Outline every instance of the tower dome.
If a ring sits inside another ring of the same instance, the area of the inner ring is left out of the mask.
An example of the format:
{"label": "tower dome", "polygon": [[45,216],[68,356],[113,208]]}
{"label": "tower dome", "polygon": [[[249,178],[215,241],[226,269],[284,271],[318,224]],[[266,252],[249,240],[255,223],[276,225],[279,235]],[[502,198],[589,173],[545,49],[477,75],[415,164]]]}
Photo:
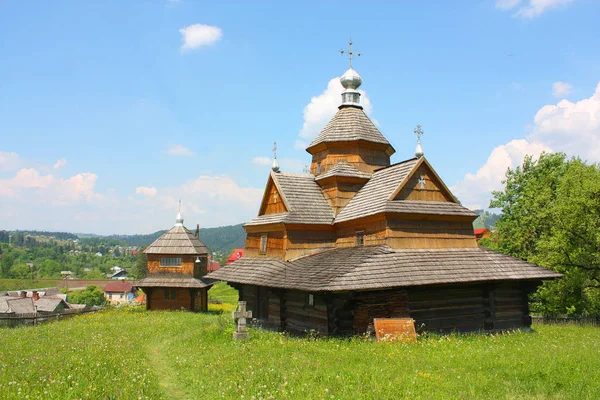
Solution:
{"label": "tower dome", "polygon": [[183,226],[184,219],[183,218],[181,212],[178,212],[176,218],[176,222],[175,226]]}
{"label": "tower dome", "polygon": [[358,89],[362,83],[362,79],[358,73],[353,68],[349,68],[342,76],[340,79],[342,86],[346,89]]}

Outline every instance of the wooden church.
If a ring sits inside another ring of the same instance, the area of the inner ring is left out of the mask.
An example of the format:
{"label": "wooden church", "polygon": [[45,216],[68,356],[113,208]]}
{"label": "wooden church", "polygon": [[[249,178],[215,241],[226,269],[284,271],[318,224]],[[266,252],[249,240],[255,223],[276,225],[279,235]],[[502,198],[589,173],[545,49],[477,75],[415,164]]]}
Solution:
{"label": "wooden church", "polygon": [[140,281],[136,285],[146,293],[146,306],[148,310],[177,310],[204,311],[208,309],[208,291],[215,281],[204,277],[207,273],[208,249],[199,239],[199,227],[194,234],[183,225],[183,219],[179,211],[175,225],[144,250],[148,258],[148,276]]}
{"label": "wooden church", "polygon": [[287,331],[314,330],[323,334],[361,334],[372,329],[373,318],[412,317],[418,330],[449,331],[488,331],[527,327],[531,324],[527,297],[546,279],[556,279],[561,275],[518,259],[478,247],[472,224],[477,215],[460,204],[423,155],[420,141],[421,127],[414,130],[419,139],[414,157],[390,166],[390,156],[396,151],[364,112],[360,104],[361,77],[351,66],[340,79],[343,89],[341,106],[333,118],[307,148],[312,157],[310,173],[304,174],[280,172],[276,159],[265,190],[258,216],[246,224],[247,238],[244,257],[210,274],[210,278],[223,280],[238,290],[240,298],[264,325]]}

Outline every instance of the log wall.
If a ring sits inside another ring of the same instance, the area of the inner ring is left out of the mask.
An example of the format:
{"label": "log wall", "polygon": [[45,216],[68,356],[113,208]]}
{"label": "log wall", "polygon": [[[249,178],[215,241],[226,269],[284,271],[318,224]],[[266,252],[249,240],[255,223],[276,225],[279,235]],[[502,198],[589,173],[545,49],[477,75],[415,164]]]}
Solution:
{"label": "log wall", "polygon": [[264,209],[264,213],[259,214],[261,215],[265,215],[278,213],[282,213],[287,211],[281,197],[281,194],[277,190],[277,188],[270,179],[268,186],[267,195],[265,199]]}
{"label": "log wall", "polygon": [[364,245],[382,245],[386,244],[387,238],[387,227],[385,217],[376,217],[374,218],[366,218],[358,221],[354,221],[350,224],[345,224],[336,230],[336,247],[352,247],[356,246],[356,235],[357,231],[364,231]]}
{"label": "log wall", "polygon": [[330,248],[335,247],[335,241],[333,232],[329,230],[288,230],[286,233],[286,252],[284,258],[286,260],[313,253],[321,249]]}
{"label": "log wall", "polygon": [[364,184],[365,181],[355,182],[346,182],[335,179],[327,180],[329,181],[321,185],[323,194],[334,211],[334,215],[337,215],[342,208],[348,204]]}
{"label": "log wall", "polygon": [[[188,255],[148,254],[148,270],[149,274],[166,273],[181,274],[193,276],[194,275],[196,263],[196,256]],[[182,264],[179,266],[160,266],[160,259],[164,257],[182,257]],[[204,268],[204,274],[206,274],[206,257],[201,258]],[[199,274],[200,272],[196,267],[196,273]]]}
{"label": "log wall", "polygon": [[180,288],[176,289],[176,299],[172,300],[165,300],[164,295],[165,290],[172,290],[169,288],[153,288],[149,290],[145,289],[147,297],[147,309],[152,310],[192,310],[192,299],[190,289],[184,288]]}
{"label": "log wall", "polygon": [[373,318],[404,318],[409,316],[408,299],[408,292],[404,289],[396,289],[394,290],[363,292],[355,293],[353,297],[354,307],[354,312],[353,321],[355,333],[362,334],[372,329]]}
{"label": "log wall", "polygon": [[245,257],[257,257],[280,258],[284,257],[284,241],[285,231],[279,231],[263,232],[267,234],[267,250],[264,254],[260,252],[261,240],[263,233],[261,232],[248,232],[245,247]]}
{"label": "log wall", "polygon": [[354,313],[353,309],[352,296],[348,291],[344,293],[335,293],[327,295],[326,298],[328,310],[328,329],[330,335],[350,335],[354,334]]}
{"label": "log wall", "polygon": [[[394,200],[413,200],[432,201],[447,202],[454,201],[451,196],[444,188],[442,184],[429,168],[426,164],[421,164],[408,181],[399,193],[395,196]],[[418,180],[423,176],[425,183],[424,188],[422,188]]]}
{"label": "log wall", "polygon": [[390,158],[386,151],[379,146],[375,146],[365,143],[358,144],[357,142],[341,147],[337,147],[325,149],[314,154],[311,163],[311,174],[317,175],[317,164],[321,162],[321,174],[327,171],[341,161],[346,161],[360,171],[372,173],[376,170],[390,165]]}
{"label": "log wall", "polygon": [[454,221],[403,219],[389,219],[387,222],[387,237],[386,244],[393,248],[455,248],[476,247],[477,245],[472,226],[472,222],[468,221]]}
{"label": "log wall", "polygon": [[309,306],[307,300],[308,293],[297,291],[285,291],[286,304],[285,315],[282,314],[282,319],[285,319],[285,326],[286,330],[294,332],[302,332],[314,330],[317,334],[328,334],[328,320],[327,305],[324,294],[313,293],[314,297],[314,306]]}
{"label": "log wall", "polygon": [[409,303],[410,315],[415,321],[415,326],[418,331],[463,332],[483,330],[502,330],[526,327],[531,325],[528,307],[528,294],[530,290],[525,286],[517,282],[508,283],[469,285],[457,285],[442,287],[410,288],[409,293]]}

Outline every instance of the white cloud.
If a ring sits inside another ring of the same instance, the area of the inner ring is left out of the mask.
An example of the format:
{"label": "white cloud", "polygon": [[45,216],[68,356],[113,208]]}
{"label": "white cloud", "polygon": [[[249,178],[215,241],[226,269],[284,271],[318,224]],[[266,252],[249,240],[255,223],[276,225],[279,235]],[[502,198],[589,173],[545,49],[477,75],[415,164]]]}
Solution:
{"label": "white cloud", "polygon": [[196,154],[187,148],[181,145],[175,144],[173,144],[168,147],[167,154],[173,156],[184,156],[188,157],[193,156]]}
{"label": "white cloud", "polygon": [[563,100],[554,105],[547,105],[541,108],[535,115],[532,131],[525,139],[515,140],[495,148],[484,165],[474,174],[469,173],[452,187],[452,191],[467,207],[478,208],[485,208],[489,206],[490,194],[492,190],[502,189],[502,182],[507,168],[514,168],[521,164],[525,153],[536,157],[543,151],[559,151],[564,152],[569,156],[579,156],[590,162],[600,162],[600,82],[592,96],[574,103]]}
{"label": "white cloud", "polygon": [[50,204],[58,206],[70,205],[88,201],[101,196],[93,191],[97,180],[97,175],[90,173],[83,173],[77,174],[67,179],[58,178],[52,175],[43,175],[33,168],[25,168],[18,171],[14,178],[0,179],[0,185],[4,190],[0,191],[0,196],[23,202],[23,204],[33,203],[38,204]]}
{"label": "white cloud", "polygon": [[67,165],[67,160],[63,158],[60,159],[59,158],[53,166],[53,169],[59,169]]}
{"label": "white cloud", "polygon": [[571,155],[576,155],[593,162],[600,162],[600,82],[592,96],[574,103],[563,99],[555,105],[546,105],[535,114],[533,132],[527,137],[532,141],[546,144],[556,151],[561,151]]}
{"label": "white cloud", "polygon": [[501,181],[503,180],[507,169],[515,167],[521,163],[525,155],[530,154],[536,157],[544,151],[548,152],[552,150],[543,144],[535,143],[531,143],[525,139],[514,140],[504,145],[500,145],[493,149],[485,164],[474,174],[467,173],[463,180],[454,185],[451,189],[452,193],[460,200],[465,207],[473,209],[479,209],[488,208],[492,191],[502,189]]}
{"label": "white cloud", "polygon": [[[317,135],[325,126],[336,113],[341,102],[341,95],[343,88],[339,80],[341,78],[337,77],[330,80],[326,88],[322,94],[312,97],[311,102],[304,107],[304,122],[299,134],[301,138],[310,140],[314,139]],[[364,91],[360,90],[361,95],[361,104],[366,114],[372,113],[372,105],[369,98]]]}
{"label": "white cloud", "polygon": [[157,195],[157,191],[155,187],[147,187],[139,186],[141,187],[136,187],[136,194],[139,194],[143,196],[150,197],[154,197]]}
{"label": "white cloud", "polygon": [[195,49],[204,46],[210,46],[216,43],[222,36],[222,29],[219,27],[201,24],[193,24],[179,30],[182,36],[183,43],[180,48],[183,51]]}
{"label": "white cloud", "polygon": [[571,93],[572,91],[572,85],[568,83],[560,81],[556,81],[558,82],[554,82],[552,87],[553,89],[553,96],[559,98],[559,97],[563,97]]}
{"label": "white cloud", "polygon": [[574,1],[575,0],[527,0],[524,2],[521,0],[496,0],[496,7],[503,10],[512,10],[517,8],[513,16],[522,18],[531,19],[540,15],[545,11],[565,6]]}
{"label": "white cloud", "polygon": [[0,172],[16,170],[20,168],[24,165],[24,162],[18,154],[13,152],[4,152],[0,151]]}
{"label": "white cloud", "polygon": [[255,157],[252,159],[252,163],[257,165],[264,166],[270,166],[272,162],[272,160],[268,157]]}

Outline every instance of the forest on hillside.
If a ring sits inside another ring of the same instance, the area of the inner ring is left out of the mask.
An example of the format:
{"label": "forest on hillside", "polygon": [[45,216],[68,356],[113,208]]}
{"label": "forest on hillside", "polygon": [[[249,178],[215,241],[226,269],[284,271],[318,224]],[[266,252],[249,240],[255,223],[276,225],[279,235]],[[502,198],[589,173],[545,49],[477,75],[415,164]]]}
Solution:
{"label": "forest on hillside", "polygon": [[[226,226],[211,228],[201,228],[199,233],[200,239],[212,252],[224,252],[229,253],[232,249],[244,247],[246,237],[246,233],[241,223],[237,225]],[[117,240],[128,246],[144,247],[149,245],[167,231],[162,230],[150,234],[116,235],[103,236],[100,238]],[[189,230],[194,231],[194,229]]]}

